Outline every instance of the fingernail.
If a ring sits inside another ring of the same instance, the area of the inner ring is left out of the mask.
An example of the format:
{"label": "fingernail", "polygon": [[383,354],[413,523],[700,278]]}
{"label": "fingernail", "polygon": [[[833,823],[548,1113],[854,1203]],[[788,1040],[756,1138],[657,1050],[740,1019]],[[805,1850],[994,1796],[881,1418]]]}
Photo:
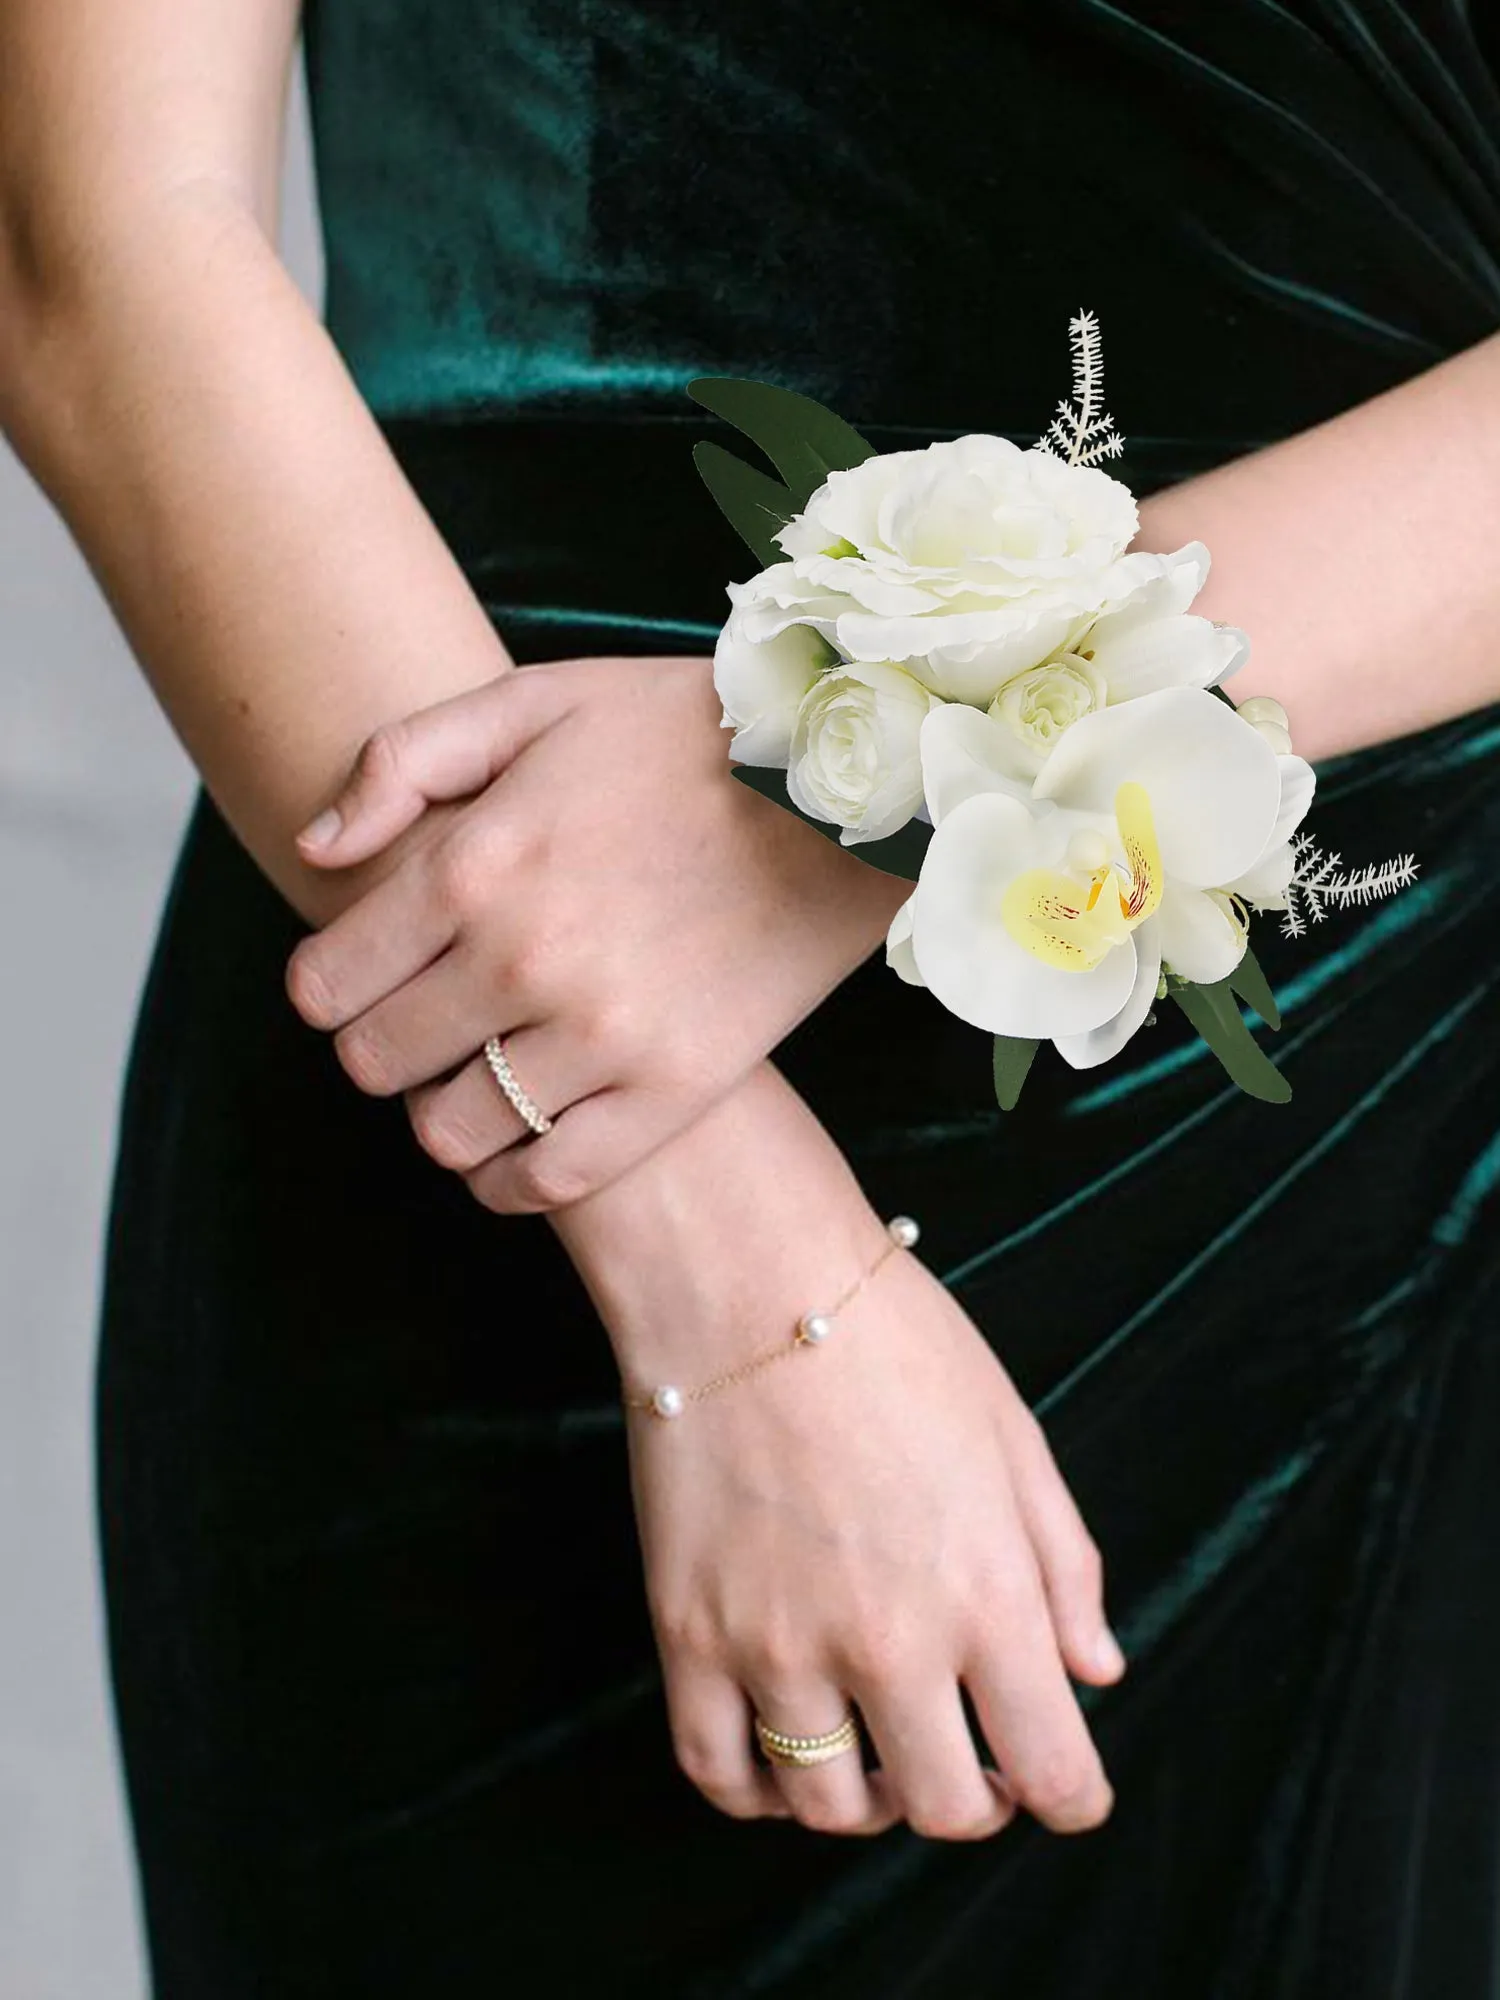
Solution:
{"label": "fingernail", "polygon": [[330,807],[314,819],[298,836],[300,844],[310,847],[322,847],[331,843],[340,830],[342,823],[341,815],[336,807]]}
{"label": "fingernail", "polygon": [[1125,1656],[1118,1642],[1109,1628],[1104,1627],[1096,1640],[1093,1651],[1096,1663],[1103,1672],[1121,1672],[1126,1666]]}

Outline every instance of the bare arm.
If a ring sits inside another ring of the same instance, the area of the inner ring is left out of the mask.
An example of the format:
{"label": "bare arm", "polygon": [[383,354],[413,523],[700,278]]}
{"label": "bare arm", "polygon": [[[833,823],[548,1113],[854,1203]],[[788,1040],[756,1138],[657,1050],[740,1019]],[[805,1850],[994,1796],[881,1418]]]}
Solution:
{"label": "bare arm", "polygon": [[1288,707],[1296,750],[1316,759],[1415,730],[1500,699],[1500,653],[1493,639],[1500,612],[1500,565],[1495,558],[1495,529],[1500,517],[1500,337],[1498,333],[1393,388],[1302,433],[1146,499],[1136,546],[1164,551],[1200,538],[1213,554],[1211,577],[1193,609],[1244,627],[1251,637],[1251,658],[1229,686],[1237,702],[1254,693],[1273,694]]}
{"label": "bare arm", "polygon": [[[261,869],[305,916],[323,926],[419,849],[435,1014],[463,1032],[449,1062],[472,1058],[490,1031],[559,1019],[534,1081],[553,1106],[599,1097],[592,1120],[618,1173],[742,1078],[881,939],[895,901],[891,881],[732,781],[704,660],[592,673],[607,740],[615,701],[633,711],[645,757],[630,762],[634,804],[610,794],[604,853],[641,859],[601,933],[602,865],[521,871],[517,851],[549,852],[549,815],[581,823],[593,802],[586,773],[506,787],[507,823],[479,844],[440,810],[363,867],[331,874],[304,865],[293,836],[341,787],[362,744],[389,756],[403,717],[509,676],[510,661],[478,599],[406,479],[328,334],[282,267],[271,239],[283,106],[298,14],[292,0],[181,10],[170,0],[11,0],[0,17],[0,420],[74,532],[209,791]],[[504,985],[505,964],[450,993],[463,954],[447,951],[463,909],[492,905],[502,872],[515,925],[506,950],[522,963],[559,955],[531,919],[543,904],[587,945],[560,998]],[[608,1095],[621,1072],[595,1059],[602,1014],[616,1021],[644,985],[635,1017],[661,1023],[660,990],[699,1004],[670,1051],[683,1067],[676,1090]],[[368,1041],[349,1037],[339,1052],[362,1085],[391,1092],[409,1085]],[[775,930],[752,987],[719,942],[734,924]],[[544,667],[517,679],[538,714],[558,684]],[[578,1175],[552,1158],[543,1207]]]}
{"label": "bare arm", "polygon": [[400,470],[328,336],[278,260],[273,244],[283,108],[299,10],[293,0],[185,9],[167,0],[10,0],[0,16],[0,418],[19,453],[59,507],[110,598],[154,688],[212,794],[261,866],[307,916],[324,918],[365,884],[319,879],[298,860],[292,835],[343,775],[359,743],[381,724],[489,679],[509,664],[489,621]]}

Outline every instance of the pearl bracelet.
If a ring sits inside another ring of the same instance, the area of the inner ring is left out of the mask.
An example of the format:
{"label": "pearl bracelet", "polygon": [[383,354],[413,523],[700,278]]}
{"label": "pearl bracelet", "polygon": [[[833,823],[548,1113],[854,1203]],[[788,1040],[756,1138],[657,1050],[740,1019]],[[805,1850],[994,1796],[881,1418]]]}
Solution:
{"label": "pearl bracelet", "polygon": [[899,1215],[886,1224],[889,1241],[876,1259],[829,1307],[802,1315],[789,1341],[785,1339],[755,1355],[739,1366],[688,1389],[668,1382],[638,1394],[624,1393],[625,1408],[644,1411],[664,1420],[680,1416],[688,1406],[745,1379],[797,1350],[822,1345],[833,1331],[836,1318],[897,1250],[914,1248],[920,1236],[919,1224],[909,1216]]}

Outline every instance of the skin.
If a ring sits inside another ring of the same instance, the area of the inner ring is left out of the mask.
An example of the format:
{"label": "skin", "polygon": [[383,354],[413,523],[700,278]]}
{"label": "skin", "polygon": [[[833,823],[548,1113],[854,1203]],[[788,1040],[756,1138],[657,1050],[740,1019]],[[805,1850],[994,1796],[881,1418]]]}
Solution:
{"label": "skin", "polygon": [[[563,662],[512,678],[505,650],[273,249],[282,110],[298,11],[292,0],[240,0],[184,16],[171,0],[8,0],[0,25],[0,422],[75,534],[206,784],[249,853],[323,937],[298,955],[289,986],[367,1088],[407,1090],[419,1138],[495,1207],[544,1209],[591,1290],[627,1383],[693,1382],[734,1365],[859,1274],[881,1245],[880,1227],[836,1147],[763,1055],[879,941],[900,888],[712,770],[707,663]],[[1022,1807],[1064,1832],[1099,1824],[1113,1797],[1068,1681],[1119,1675],[1104,1621],[1100,1556],[1002,1365],[948,1295],[905,1253],[890,1260],[825,1349],[799,1354],[670,1424],[632,1417],[632,1477],[677,1754],[688,1776],[728,1812],[781,1812],[853,1834],[903,1818],[939,1838],[987,1835]],[[1492,339],[1359,409],[1145,504],[1139,546],[1207,540],[1216,569],[1196,608],[1247,626],[1257,647],[1234,692],[1275,692],[1306,755],[1320,756],[1471,708],[1500,692],[1487,639],[1500,593],[1485,530],[1500,500],[1500,343]],[[541,1144],[503,1161],[518,1134],[497,1092],[475,1094],[477,1041],[505,1025],[536,1031],[521,1074],[600,1104],[587,1144],[548,1169]],[[883,1766],[868,1782],[850,1757],[815,1771],[767,1773],[748,1759],[748,1705],[799,1733],[827,1727],[855,1697]],[[721,981],[727,951],[738,1001],[684,1063],[669,1062],[651,1022],[679,1005],[673,980]],[[363,847],[297,843],[296,832],[346,790],[352,770],[373,801]],[[431,755],[429,710],[472,700],[478,769]],[[627,711],[639,757],[610,756],[609,813],[577,781]],[[975,1696],[1004,1789],[954,1721],[959,1685]],[[380,960],[370,908],[422,962]],[[796,950],[745,952],[776,921]],[[551,758],[565,809],[544,811]],[[688,759],[691,796],[664,815]]]}
{"label": "skin", "polygon": [[[708,662],[700,659],[581,660],[527,668],[386,731],[340,802],[339,834],[302,850],[327,867],[374,855],[424,817],[429,801],[470,800],[434,842],[298,950],[288,971],[289,993],[309,1024],[335,1030],[340,1061],[363,1089],[384,1094],[406,1089],[419,1142],[495,1210],[556,1209],[606,1186],[740,1081],[865,956],[886,927],[908,885],[869,867],[730,776]],[[510,1144],[529,1135],[475,1052],[492,1032],[506,1032],[513,1065],[538,1101],[565,1113],[542,1143]]]}
{"label": "skin", "polygon": [[[254,860],[312,925],[325,925],[405,865],[434,869],[463,808],[439,804],[365,865],[328,872],[306,864],[294,833],[345,784],[352,764],[379,771],[407,716],[507,676],[511,664],[465,578],[417,501],[328,338],[273,252],[281,114],[297,16],[291,1],[244,0],[184,16],[170,0],[11,0],[0,23],[0,423],[73,532],[208,789]],[[592,1294],[627,1379],[689,1381],[856,1277],[879,1225],[834,1145],[773,1068],[761,1062],[636,1171],[552,1218]],[[1049,1626],[1005,1635],[1006,1659],[1053,1690],[1007,1755],[1041,1777],[1002,1801],[963,1745],[923,1776],[927,1830],[958,1837],[994,1831],[1021,1803],[1062,1828],[1098,1823],[1112,1794],[1077,1715],[1066,1669],[1113,1679],[1080,1656],[1105,1640],[1098,1557],[1044,1450],[1011,1457],[997,1427],[977,1462],[960,1467],[931,1439],[921,1462],[938,1491],[910,1488],[864,1526],[871,1547],[910,1548],[923,1521],[958,1515],[1004,1482],[1031,1499],[999,1522],[987,1558],[1018,1579],[1045,1573]],[[647,1537],[648,1591],[674,1605],[661,1641],[675,1739],[683,1767],[700,1778],[744,1759],[751,1669],[740,1630],[720,1636],[717,1679],[741,1691],[739,1719],[720,1709],[710,1725],[677,1695],[681,1609],[657,1580],[741,1569],[734,1543],[701,1532],[732,1503],[735,1424],[755,1420],[748,1393],[715,1415],[724,1457],[685,1485],[680,1429],[635,1425],[631,1460],[643,1507],[677,1478]],[[836,1507],[857,1507],[857,1467],[785,1433],[786,1482],[810,1498],[784,1520],[777,1577],[740,1572],[734,1602],[780,1604],[822,1719],[842,1677],[824,1651],[825,1525]],[[908,1799],[888,1786],[876,1812],[826,1770],[758,1775],[760,1804],[854,1832],[908,1813]],[[951,1608],[980,1596],[960,1567],[906,1564],[883,1617],[909,1636],[959,1628]],[[893,1392],[888,1372],[820,1370],[803,1384],[845,1437],[891,1429]],[[967,1422],[975,1370],[1005,1399],[1005,1371],[966,1321],[971,1364],[931,1395],[921,1417],[938,1441]],[[957,1310],[933,1285],[900,1306],[901,1338],[918,1344]],[[922,1662],[939,1708],[977,1637]],[[807,855],[865,885],[871,872],[804,829]],[[895,1313],[889,1285],[866,1299],[860,1324],[873,1330]],[[759,821],[779,854],[785,816],[769,807]],[[767,1721],[800,1732],[808,1715],[776,1705]],[[884,912],[855,947],[850,963],[879,942]],[[838,975],[825,963],[808,1004]]]}

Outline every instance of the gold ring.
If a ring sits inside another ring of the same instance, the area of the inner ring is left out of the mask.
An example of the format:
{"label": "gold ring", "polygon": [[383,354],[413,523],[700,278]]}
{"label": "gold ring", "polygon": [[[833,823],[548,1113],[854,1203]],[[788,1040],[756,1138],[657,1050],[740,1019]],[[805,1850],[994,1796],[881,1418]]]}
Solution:
{"label": "gold ring", "polygon": [[553,1121],[537,1104],[517,1078],[505,1051],[502,1037],[494,1034],[484,1043],[483,1055],[498,1086],[512,1108],[534,1135],[543,1136],[552,1129]]}
{"label": "gold ring", "polygon": [[852,1708],[836,1728],[818,1735],[798,1736],[774,1729],[757,1715],[754,1724],[757,1739],[770,1762],[782,1767],[806,1768],[827,1762],[859,1746],[859,1725]]}

